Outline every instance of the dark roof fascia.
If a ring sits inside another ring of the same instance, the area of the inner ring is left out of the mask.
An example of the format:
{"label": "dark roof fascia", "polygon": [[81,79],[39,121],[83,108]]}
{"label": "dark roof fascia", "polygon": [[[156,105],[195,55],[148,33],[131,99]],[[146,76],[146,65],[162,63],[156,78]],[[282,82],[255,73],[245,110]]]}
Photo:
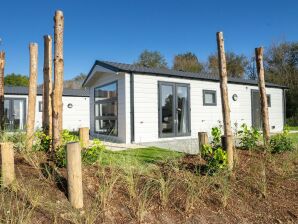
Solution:
{"label": "dark roof fascia", "polygon": [[100,61],[96,60],[93,65],[84,81],[82,84],[82,87],[84,87],[84,86],[91,75],[93,71],[96,66],[101,66],[105,68],[109,69],[115,72],[120,72],[120,68],[119,70],[118,68],[107,64]]}
{"label": "dark roof fascia", "polygon": [[[137,74],[143,74],[156,76],[173,77],[177,78],[188,79],[199,80],[204,81],[219,82],[219,79],[215,77],[198,77],[192,76],[194,77],[189,76],[176,74],[172,74],[165,72],[155,72],[137,71],[133,69],[127,69],[119,68],[116,66],[114,66],[102,61],[96,60],[90,71],[88,75],[84,81],[83,86],[88,79],[96,65],[109,69],[115,72],[125,72]],[[234,84],[245,85],[254,86],[258,86],[258,83],[253,83],[248,80],[240,80],[242,79],[237,80],[233,80],[233,77],[231,81],[231,79],[229,80],[228,78],[228,83]],[[282,89],[288,89],[288,87],[280,85],[270,83],[266,83],[266,87]]]}

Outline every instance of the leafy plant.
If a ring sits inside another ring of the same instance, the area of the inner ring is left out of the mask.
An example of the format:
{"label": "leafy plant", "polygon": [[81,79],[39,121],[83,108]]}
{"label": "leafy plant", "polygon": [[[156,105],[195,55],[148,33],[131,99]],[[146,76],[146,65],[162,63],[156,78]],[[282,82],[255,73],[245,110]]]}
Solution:
{"label": "leafy plant", "polygon": [[290,151],[294,149],[294,145],[292,140],[289,138],[288,134],[288,130],[285,129],[282,133],[274,135],[270,138],[270,148],[272,153],[279,153],[287,151]]}
{"label": "leafy plant", "polygon": [[258,142],[260,139],[261,135],[257,129],[253,128],[254,127],[248,128],[249,127],[245,124],[243,124],[241,125],[241,129],[238,133],[240,137],[240,144],[242,148],[251,150],[255,148],[256,147]]}
{"label": "leafy plant", "polygon": [[207,162],[208,170],[212,173],[217,171],[217,170],[225,168],[227,164],[227,153],[220,147],[214,148],[210,145],[204,145],[201,154],[203,159]]}
{"label": "leafy plant", "polygon": [[62,145],[64,146],[61,146],[56,150],[55,155],[55,159],[54,157],[55,162],[58,167],[66,167],[66,145]]}
{"label": "leafy plant", "polygon": [[103,150],[105,150],[105,147],[102,142],[98,139],[94,139],[93,142],[92,146],[88,148],[83,151],[82,152],[82,158],[83,162],[87,163],[88,164],[92,164],[96,162],[100,156]]}
{"label": "leafy plant", "polygon": [[221,146],[221,140],[222,132],[220,127],[213,127],[211,131],[211,134],[213,139],[211,143],[212,143],[213,147],[215,147],[216,148]]}
{"label": "leafy plant", "polygon": [[35,151],[42,151],[46,152],[49,151],[50,146],[52,141],[51,137],[47,135],[41,130],[37,131],[36,130],[35,135],[33,149]]}

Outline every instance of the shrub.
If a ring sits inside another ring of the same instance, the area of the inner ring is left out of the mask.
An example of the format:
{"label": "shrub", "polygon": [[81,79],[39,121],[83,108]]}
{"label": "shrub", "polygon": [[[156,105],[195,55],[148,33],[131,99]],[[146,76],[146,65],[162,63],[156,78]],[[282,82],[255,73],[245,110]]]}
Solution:
{"label": "shrub", "polygon": [[33,149],[35,151],[41,151],[48,152],[52,141],[52,139],[41,130],[39,130],[35,132],[35,136],[34,140]]}
{"label": "shrub", "polygon": [[242,148],[251,150],[252,149],[256,147],[258,142],[259,141],[261,136],[258,130],[252,127],[250,129],[246,124],[242,124],[241,126],[241,130],[238,133],[240,137],[240,144]]}
{"label": "shrub", "polygon": [[292,140],[290,139],[288,135],[288,131],[286,130],[284,130],[283,133],[278,134],[274,135],[270,138],[270,148],[272,153],[279,153],[287,151],[290,151],[294,149],[294,145]]}
{"label": "shrub", "polygon": [[221,147],[215,148],[214,148],[210,145],[204,145],[201,153],[202,157],[207,163],[208,170],[212,173],[217,171],[226,167],[227,163],[227,153]]}
{"label": "shrub", "polygon": [[96,162],[99,158],[103,150],[105,150],[105,147],[99,139],[94,139],[93,142],[92,146],[88,148],[83,151],[82,152],[82,158],[83,162],[87,163],[88,164],[92,164]]}
{"label": "shrub", "polygon": [[211,142],[213,146],[214,147],[216,148],[221,146],[221,140],[222,132],[220,127],[213,127],[211,131],[212,138],[212,142]]}

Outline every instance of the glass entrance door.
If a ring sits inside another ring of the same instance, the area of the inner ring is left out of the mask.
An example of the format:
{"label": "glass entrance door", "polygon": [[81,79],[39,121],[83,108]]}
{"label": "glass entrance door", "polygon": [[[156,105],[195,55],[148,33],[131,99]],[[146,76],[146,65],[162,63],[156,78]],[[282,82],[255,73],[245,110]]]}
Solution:
{"label": "glass entrance door", "polygon": [[159,85],[159,137],[166,137],[185,136],[190,134],[190,113],[189,90],[189,85],[187,84],[170,83],[164,82],[160,82]]}
{"label": "glass entrance door", "polygon": [[5,130],[9,131],[24,130],[25,126],[26,108],[26,99],[22,98],[5,98],[4,103],[4,114],[5,114],[4,118]]}

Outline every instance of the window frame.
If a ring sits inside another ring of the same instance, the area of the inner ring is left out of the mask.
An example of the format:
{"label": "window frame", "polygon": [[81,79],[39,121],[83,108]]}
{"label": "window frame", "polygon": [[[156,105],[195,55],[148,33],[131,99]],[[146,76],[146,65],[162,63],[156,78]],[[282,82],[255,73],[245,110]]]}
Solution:
{"label": "window frame", "polygon": [[40,101],[38,103],[39,107],[38,105],[39,111],[39,112],[43,112],[43,103],[44,102]]}
{"label": "window frame", "polygon": [[[204,94],[202,94],[203,96],[203,106],[217,106],[217,91],[215,90],[208,90],[204,89],[202,93]],[[205,94],[214,94],[214,98],[215,102],[213,103],[206,103],[205,98]]]}
{"label": "window frame", "polygon": [[271,107],[271,95],[270,94],[266,94],[267,96],[267,106],[270,107]]}
{"label": "window frame", "polygon": [[[94,122],[93,120],[94,128],[94,133],[107,136],[111,136],[118,137],[119,132],[118,115],[119,108],[118,99],[118,82],[117,80],[105,84],[103,85],[98,86],[94,88],[94,100]],[[114,101],[117,106],[116,116],[96,116],[96,107],[97,103],[99,105],[105,103],[113,103]],[[100,100],[95,100],[96,96],[95,95],[97,89],[107,86],[112,85],[112,84],[116,84],[116,96],[108,99]],[[106,133],[101,132],[96,130],[96,121],[98,120],[115,120],[116,122],[116,134]]]}
{"label": "window frame", "polygon": [[[171,82],[163,81],[158,81],[158,132],[159,138],[175,138],[180,137],[191,136],[191,107],[190,84],[188,83]],[[161,89],[163,85],[172,87],[173,94],[173,98],[174,102],[172,106],[173,118],[173,133],[162,133],[162,100]],[[178,133],[178,128],[177,117],[178,115],[175,106],[177,106],[178,102],[177,101],[177,87],[186,87],[187,89],[187,94],[188,98],[187,105],[187,114],[186,112],[187,119],[187,123],[188,127],[187,128],[187,132],[183,133]]]}

